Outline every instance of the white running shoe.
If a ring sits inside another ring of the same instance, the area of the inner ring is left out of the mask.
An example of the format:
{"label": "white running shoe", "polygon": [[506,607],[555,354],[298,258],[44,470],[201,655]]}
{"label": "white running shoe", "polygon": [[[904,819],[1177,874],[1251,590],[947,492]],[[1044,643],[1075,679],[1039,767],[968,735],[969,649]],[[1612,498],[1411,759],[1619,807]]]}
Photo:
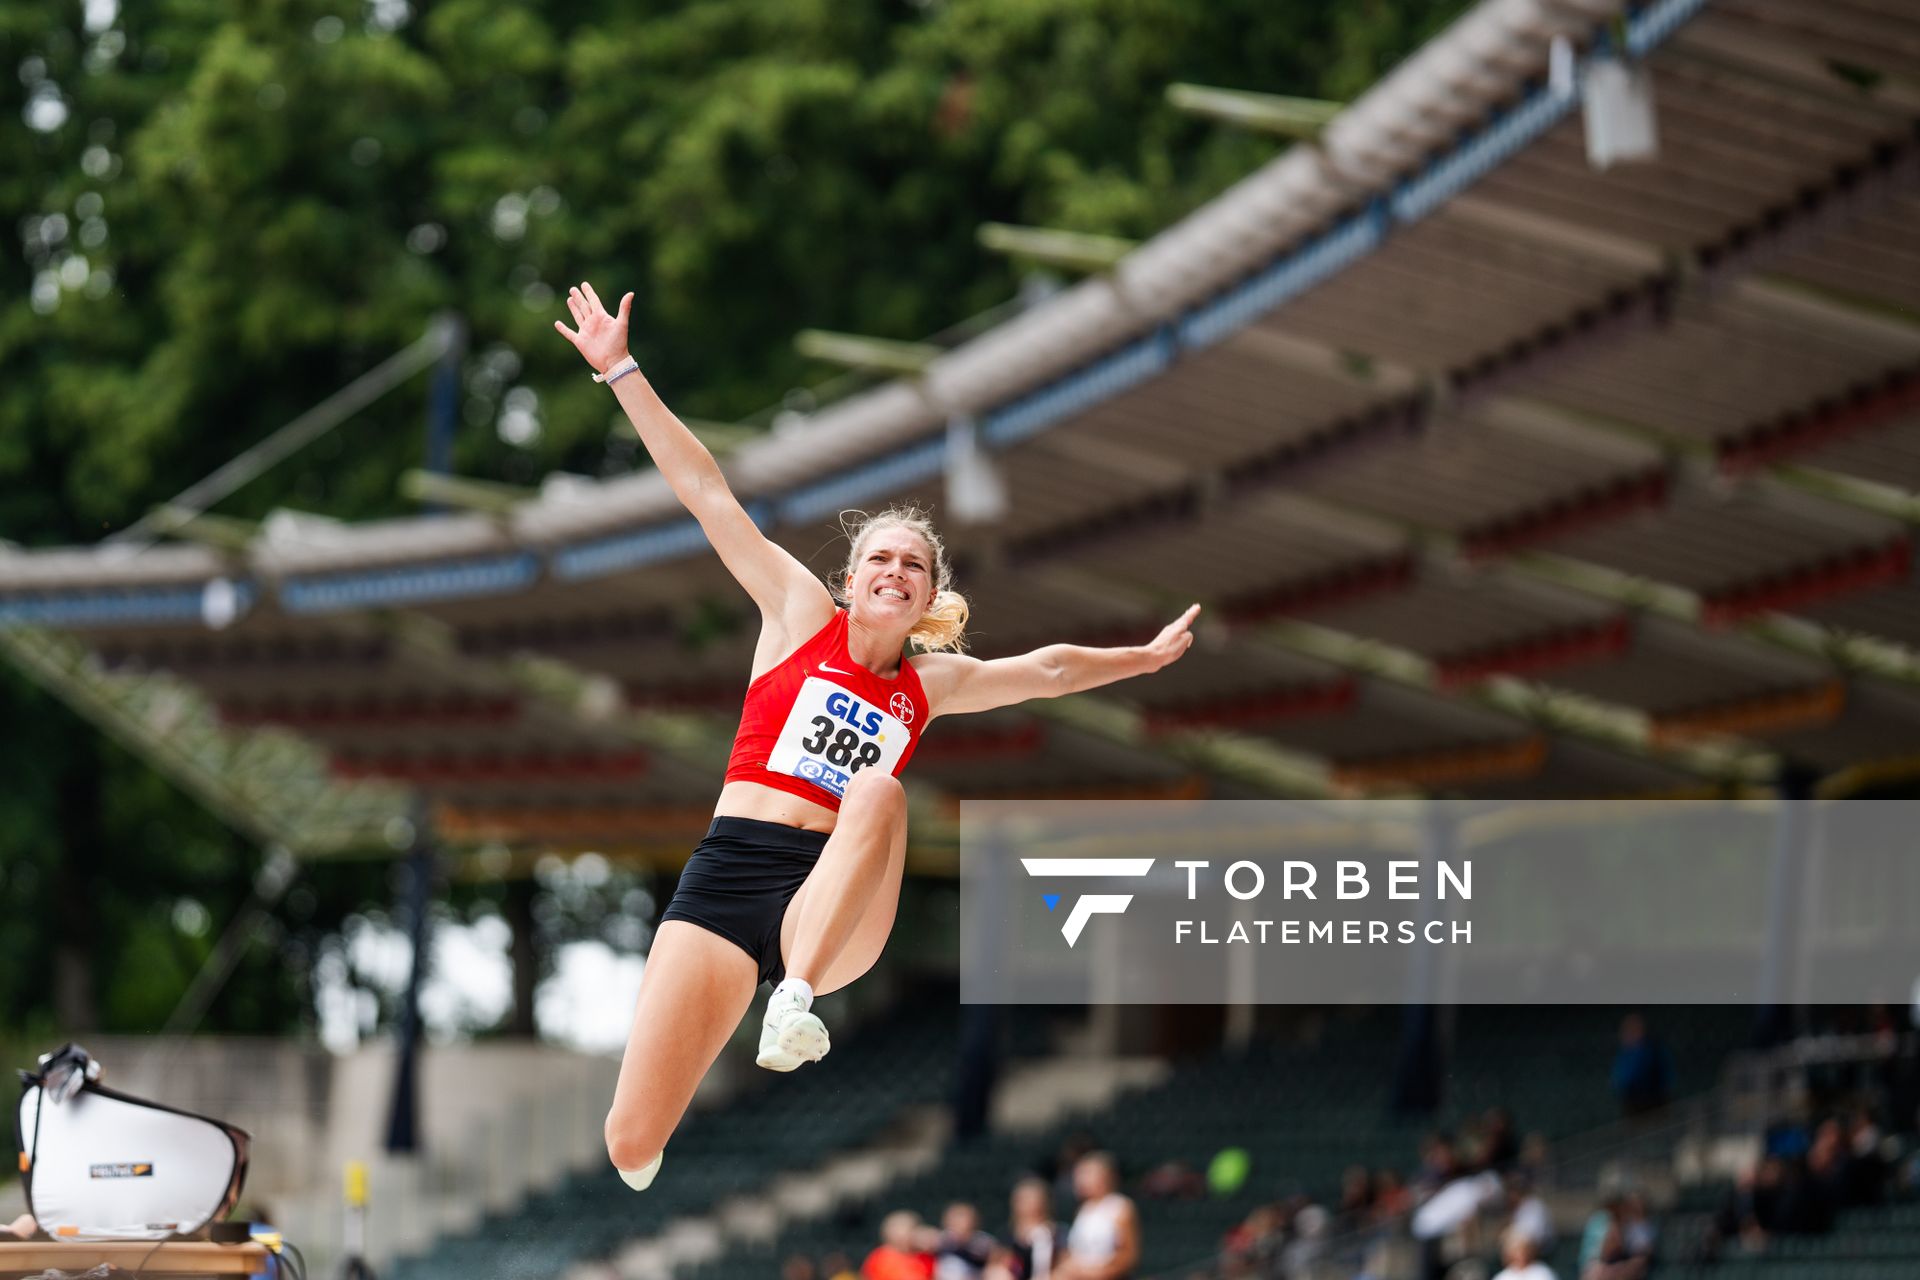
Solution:
{"label": "white running shoe", "polygon": [[637,1191],[644,1191],[652,1184],[663,1162],[664,1151],[638,1171],[616,1170],[621,1179],[631,1188]]}
{"label": "white running shoe", "polygon": [[792,1071],[804,1063],[817,1061],[826,1055],[830,1047],[829,1035],[820,1018],[802,1006],[797,993],[776,991],[770,999],[760,1038],[757,1065],[770,1070],[783,1072]]}

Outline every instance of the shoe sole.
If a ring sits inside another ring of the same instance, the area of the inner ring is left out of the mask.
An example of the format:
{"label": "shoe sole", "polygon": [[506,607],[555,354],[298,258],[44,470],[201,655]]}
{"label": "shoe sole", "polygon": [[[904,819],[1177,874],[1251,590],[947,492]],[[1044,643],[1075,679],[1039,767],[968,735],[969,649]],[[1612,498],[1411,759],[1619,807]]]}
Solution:
{"label": "shoe sole", "polygon": [[818,1018],[809,1015],[798,1019],[782,1031],[778,1043],[778,1055],[763,1054],[756,1058],[757,1065],[773,1071],[788,1072],[807,1062],[817,1061],[825,1056],[831,1047],[828,1033]]}

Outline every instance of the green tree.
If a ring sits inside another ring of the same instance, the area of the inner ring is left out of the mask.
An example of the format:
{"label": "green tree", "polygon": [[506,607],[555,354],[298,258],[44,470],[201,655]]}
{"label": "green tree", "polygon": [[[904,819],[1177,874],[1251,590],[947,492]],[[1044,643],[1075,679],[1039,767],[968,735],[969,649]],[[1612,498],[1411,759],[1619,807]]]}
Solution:
{"label": "green tree", "polygon": [[[678,407],[698,417],[742,417],[820,375],[791,350],[791,333],[809,324],[912,339],[1011,297],[1017,268],[977,248],[975,228],[991,219],[1144,237],[1278,153],[1283,143],[1182,117],[1162,97],[1174,79],[1318,97],[1356,94],[1460,7],[1462,0],[1266,0],[629,0],[625,3],[359,0],[157,0],[136,5],[0,0],[0,198],[22,248],[0,264],[0,536],[32,545],[90,542],[128,523],[417,337],[438,310],[458,311],[473,329],[455,467],[469,474],[527,482],[556,467],[595,473],[633,463],[632,437],[552,328],[567,283],[591,277],[607,296],[636,291],[636,354]],[[0,934],[0,1017],[16,1025],[60,1010],[67,1023],[152,1028],[211,944],[194,905],[217,927],[242,902],[261,855],[12,676],[0,681],[0,758],[15,766],[0,806],[0,904],[23,927]],[[425,385],[417,379],[220,507],[245,518],[287,505],[350,519],[404,513],[394,478],[422,458]],[[299,1025],[307,997],[298,968],[353,909],[386,894],[377,869],[316,869],[274,939],[254,948],[209,1025],[253,1029]]]}

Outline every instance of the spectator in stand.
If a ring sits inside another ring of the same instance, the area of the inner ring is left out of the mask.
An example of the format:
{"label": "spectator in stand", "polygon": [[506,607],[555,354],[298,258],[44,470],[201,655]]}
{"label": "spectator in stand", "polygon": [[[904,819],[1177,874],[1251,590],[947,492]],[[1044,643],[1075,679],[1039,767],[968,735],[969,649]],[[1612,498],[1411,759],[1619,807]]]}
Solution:
{"label": "spectator in stand", "polygon": [[1455,1178],[1422,1201],[1412,1216],[1409,1229],[1421,1250],[1420,1274],[1424,1280],[1438,1280],[1448,1269],[1446,1242],[1458,1232],[1467,1230],[1480,1213],[1498,1203],[1502,1199],[1503,1188],[1500,1179],[1492,1173],[1481,1173],[1466,1177]]}
{"label": "spectator in stand", "polygon": [[787,1257],[781,1268],[781,1280],[819,1280],[819,1272],[815,1262],[811,1257],[803,1254],[794,1254]]}
{"label": "spectator in stand", "polygon": [[1727,1209],[1723,1209],[1721,1226],[1731,1227],[1751,1250],[1763,1248],[1770,1236],[1814,1234],[1825,1230],[1832,1224],[1809,1177],[1803,1160],[1774,1154],[1764,1157],[1750,1178],[1743,1176]]}
{"label": "spectator in stand", "polygon": [[1361,1271],[1353,1280],[1385,1280],[1392,1273],[1393,1253],[1387,1244],[1379,1244],[1369,1249],[1363,1261]]}
{"label": "spectator in stand", "polygon": [[1830,1118],[1818,1126],[1806,1157],[1808,1194],[1820,1218],[1831,1219],[1849,1205],[1852,1182],[1851,1154],[1841,1122]]}
{"label": "spectator in stand", "polygon": [[862,1266],[861,1273],[865,1280],[931,1280],[933,1273],[933,1256],[920,1247],[921,1222],[917,1215],[909,1211],[903,1210],[888,1214],[882,1223],[882,1243],[869,1253]]}
{"label": "spectator in stand", "polygon": [[1373,1219],[1376,1224],[1390,1223],[1410,1212],[1414,1204],[1413,1194],[1398,1171],[1391,1169],[1380,1169],[1374,1176],[1375,1193]]}
{"label": "spectator in stand", "polygon": [[1552,1166],[1551,1147],[1544,1133],[1534,1132],[1528,1134],[1521,1143],[1517,1166],[1533,1177],[1537,1185],[1549,1185],[1548,1179]]}
{"label": "spectator in stand", "polygon": [[1815,1180],[1806,1160],[1782,1161],[1780,1210],[1778,1231],[1792,1235],[1821,1234],[1831,1230],[1837,1209],[1824,1190],[1825,1182]]}
{"label": "spectator in stand", "polygon": [[1451,1135],[1444,1132],[1436,1132],[1428,1136],[1422,1147],[1420,1168],[1415,1180],[1414,1192],[1416,1199],[1425,1200],[1459,1177],[1462,1169]]}
{"label": "spectator in stand", "polygon": [[1112,1156],[1104,1152],[1093,1152],[1083,1157],[1074,1168],[1074,1184],[1081,1203],[1067,1236],[1067,1256],[1055,1267],[1055,1280],[1126,1280],[1138,1260],[1140,1241],[1137,1215],[1132,1201],[1119,1192],[1118,1168]]}
{"label": "spectator in stand", "polygon": [[1550,1213],[1544,1201],[1526,1175],[1516,1172],[1507,1175],[1504,1186],[1509,1214],[1507,1232],[1524,1235],[1535,1245],[1537,1254],[1544,1255],[1551,1250],[1554,1234]]}
{"label": "spectator in stand", "polygon": [[1016,1184],[1011,1196],[1008,1256],[1002,1260],[1010,1280],[1050,1280],[1056,1259],[1062,1251],[1060,1229],[1053,1219],[1051,1194],[1048,1184],[1040,1178],[1029,1176]]}
{"label": "spectator in stand", "polygon": [[826,1254],[821,1266],[821,1274],[828,1280],[858,1280],[858,1275],[846,1253],[837,1250]]}
{"label": "spectator in stand", "polygon": [[1331,1231],[1332,1217],[1326,1209],[1316,1204],[1307,1204],[1294,1215],[1292,1226],[1292,1238],[1281,1250],[1281,1274],[1289,1278],[1306,1276],[1324,1254]]}
{"label": "spectator in stand", "polygon": [[1234,1259],[1253,1259],[1261,1256],[1268,1245],[1284,1234],[1285,1216],[1281,1206],[1269,1204],[1256,1207],[1238,1224],[1228,1231],[1222,1242],[1222,1251],[1228,1257]]}
{"label": "spectator in stand", "polygon": [[1673,1085],[1673,1064],[1665,1048],[1651,1033],[1643,1017],[1638,1013],[1627,1015],[1621,1024],[1618,1047],[1611,1070],[1612,1089],[1627,1116],[1638,1116],[1658,1109],[1670,1101]]}
{"label": "spectator in stand", "polygon": [[1169,1160],[1157,1166],[1141,1179],[1138,1190],[1144,1199],[1164,1200],[1192,1200],[1205,1198],[1207,1191],[1206,1177],[1183,1160]]}
{"label": "spectator in stand", "polygon": [[1584,1280],[1591,1265],[1601,1254],[1603,1243],[1617,1221],[1624,1197],[1618,1194],[1607,1196],[1584,1224],[1577,1262],[1578,1273]]}
{"label": "spectator in stand", "polygon": [[1808,1115],[1796,1115],[1790,1118],[1775,1121],[1768,1126],[1764,1134],[1764,1151],[1767,1156],[1776,1156],[1788,1160],[1802,1159],[1811,1148],[1814,1131],[1811,1119]]}
{"label": "spectator in stand", "polygon": [[1775,1207],[1779,1194],[1777,1162],[1770,1170],[1764,1161],[1759,1165],[1741,1171],[1737,1176],[1726,1219],[1733,1228],[1728,1237],[1738,1239],[1748,1252],[1757,1252],[1765,1247],[1776,1216]]}
{"label": "spectator in stand", "polygon": [[1658,1231],[1643,1195],[1637,1191],[1628,1193],[1621,1202],[1619,1215],[1622,1240],[1629,1253],[1647,1259],[1650,1267],[1657,1251]]}
{"label": "spectator in stand", "polygon": [[[1884,1114],[1891,1132],[1898,1135],[1913,1134],[1920,1126],[1920,1034],[1894,1034],[1894,1054],[1883,1067],[1883,1087],[1887,1096]],[[1920,983],[1917,983],[1911,1017],[1913,1029],[1920,1030]]]}
{"label": "spectator in stand", "polygon": [[1618,1221],[1609,1222],[1601,1238],[1594,1258],[1586,1264],[1580,1273],[1579,1280],[1644,1280],[1649,1264],[1649,1259],[1631,1254],[1627,1248]]}
{"label": "spectator in stand", "polygon": [[1652,1264],[1654,1249],[1654,1235],[1646,1215],[1644,1201],[1636,1194],[1610,1197],[1602,1211],[1589,1222],[1587,1238],[1583,1243],[1579,1264],[1579,1280],[1644,1280]]}
{"label": "spectator in stand", "polygon": [[1521,1144],[1511,1113],[1504,1107],[1494,1106],[1484,1114],[1480,1136],[1479,1167],[1505,1173],[1519,1162],[1521,1154]]}
{"label": "spectator in stand", "polygon": [[981,1229],[979,1212],[971,1203],[955,1202],[948,1205],[943,1213],[942,1228],[934,1244],[933,1280],[980,1280],[999,1242]]}
{"label": "spectator in stand", "polygon": [[1091,1135],[1084,1132],[1077,1132],[1066,1137],[1053,1158],[1051,1165],[1041,1172],[1054,1184],[1056,1193],[1063,1196],[1073,1195],[1075,1170],[1084,1157],[1098,1148]]}
{"label": "spectator in stand", "polygon": [[1848,1122],[1847,1139],[1850,1155],[1849,1202],[1854,1205],[1876,1204],[1882,1197],[1888,1174],[1887,1162],[1882,1150],[1882,1134],[1869,1109],[1863,1106],[1855,1110]]}
{"label": "spectator in stand", "polygon": [[1347,1232],[1362,1228],[1373,1219],[1376,1193],[1373,1175],[1363,1166],[1348,1167],[1343,1175],[1341,1195],[1336,1210],[1338,1231]]}
{"label": "spectator in stand", "polygon": [[1554,1273],[1540,1258],[1538,1247],[1525,1235],[1511,1231],[1502,1239],[1503,1268],[1492,1280],[1556,1280]]}

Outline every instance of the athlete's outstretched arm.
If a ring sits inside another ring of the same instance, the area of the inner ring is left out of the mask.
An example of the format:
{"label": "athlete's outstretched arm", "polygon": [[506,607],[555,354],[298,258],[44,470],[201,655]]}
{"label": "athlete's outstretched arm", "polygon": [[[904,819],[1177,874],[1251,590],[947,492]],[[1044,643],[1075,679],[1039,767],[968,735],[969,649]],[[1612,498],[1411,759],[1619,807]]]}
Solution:
{"label": "athlete's outstretched arm", "polygon": [[[824,585],[794,557],[765,537],[735,498],[711,452],[669,410],[640,371],[618,378],[612,388],[664,479],[700,525],[725,566],[770,620],[792,620],[796,629],[816,629],[834,607]],[[567,303],[578,330],[555,320],[555,327],[600,374],[628,359],[628,319],[634,295],[627,292],[615,313],[608,313],[589,283],[570,288]]]}
{"label": "athlete's outstretched arm", "polygon": [[914,660],[934,716],[986,711],[1036,698],[1062,696],[1157,671],[1185,653],[1193,641],[1191,625],[1201,608],[1195,603],[1146,645],[1109,648],[1096,648],[1064,644],[1043,647],[1023,655],[985,661],[961,655],[931,653]]}

